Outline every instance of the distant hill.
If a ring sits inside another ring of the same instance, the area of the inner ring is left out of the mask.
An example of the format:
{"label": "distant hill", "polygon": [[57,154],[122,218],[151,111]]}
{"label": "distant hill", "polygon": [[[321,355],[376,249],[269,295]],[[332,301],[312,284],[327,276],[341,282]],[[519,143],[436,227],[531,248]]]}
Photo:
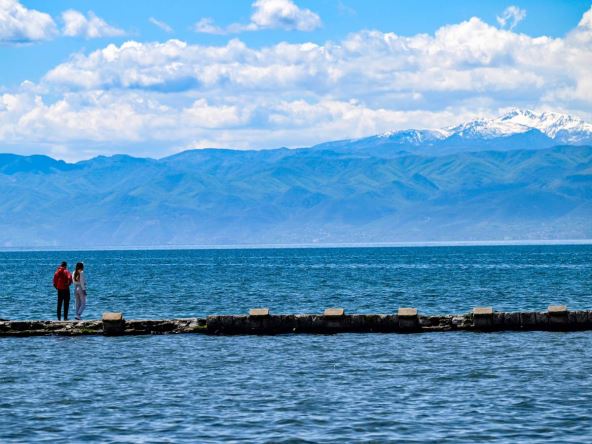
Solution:
{"label": "distant hill", "polygon": [[[333,142],[306,149],[253,151],[210,149],[188,151],[159,160],[126,156],[100,157],[72,164],[42,156],[0,155],[0,246],[45,246],[78,247],[210,244],[384,242],[413,241],[533,239],[592,239],[592,145],[555,145],[557,133],[571,139],[572,143],[584,143],[586,127],[579,126],[576,140],[564,130],[555,128],[555,135],[531,128],[514,132],[500,131],[486,136],[465,128],[438,132],[403,132],[352,141]],[[411,138],[405,142],[392,142],[398,138]]]}

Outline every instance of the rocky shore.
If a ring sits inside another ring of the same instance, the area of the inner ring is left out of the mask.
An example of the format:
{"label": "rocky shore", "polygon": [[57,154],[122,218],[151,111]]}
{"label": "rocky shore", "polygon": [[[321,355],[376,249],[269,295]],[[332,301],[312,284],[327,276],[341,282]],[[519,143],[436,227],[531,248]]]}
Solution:
{"label": "rocky shore", "polygon": [[526,331],[530,330],[563,331],[592,330],[592,310],[569,310],[564,306],[549,306],[547,311],[537,312],[496,312],[490,307],[477,307],[469,313],[453,315],[420,315],[415,308],[400,308],[396,314],[346,314],[342,308],[327,309],[323,314],[296,314],[276,315],[270,314],[268,309],[252,309],[248,315],[213,315],[206,318],[196,318],[153,320],[125,320],[122,313],[104,313],[101,320],[78,321],[0,320],[0,337],[15,337],[57,335],[66,336],[93,335],[114,335],[180,334],[185,333],[216,335],[265,335],[306,333],[311,334],[358,333],[406,333],[464,331]]}

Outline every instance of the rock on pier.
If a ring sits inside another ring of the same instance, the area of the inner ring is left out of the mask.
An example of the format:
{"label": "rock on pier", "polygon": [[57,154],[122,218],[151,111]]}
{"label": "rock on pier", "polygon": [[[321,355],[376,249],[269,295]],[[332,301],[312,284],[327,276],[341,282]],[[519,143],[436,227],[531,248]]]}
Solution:
{"label": "rock on pier", "polygon": [[408,333],[462,331],[484,332],[491,331],[527,331],[531,330],[552,331],[569,331],[592,330],[592,310],[569,310],[564,306],[549,306],[545,312],[497,312],[491,307],[476,307],[469,313],[453,315],[423,315],[414,308],[400,308],[396,314],[348,314],[341,308],[329,308],[322,314],[271,314],[267,308],[251,309],[248,315],[212,315],[205,318],[194,318],[155,320],[126,320],[121,313],[104,313],[102,320],[78,321],[51,321],[29,320],[18,321],[0,320],[0,337],[56,335],[70,336],[85,335],[108,335],[112,336],[133,335],[194,333],[212,335],[254,335],[303,334],[368,333]]}

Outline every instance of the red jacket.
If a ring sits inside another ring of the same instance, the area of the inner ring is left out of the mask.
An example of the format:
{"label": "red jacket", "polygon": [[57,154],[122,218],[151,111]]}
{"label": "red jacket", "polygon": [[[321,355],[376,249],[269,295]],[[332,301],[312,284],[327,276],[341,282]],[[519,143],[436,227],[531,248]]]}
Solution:
{"label": "red jacket", "polygon": [[56,271],[54,275],[53,282],[54,287],[59,290],[64,290],[69,288],[73,281],[71,273],[67,269],[63,267],[59,267]]}

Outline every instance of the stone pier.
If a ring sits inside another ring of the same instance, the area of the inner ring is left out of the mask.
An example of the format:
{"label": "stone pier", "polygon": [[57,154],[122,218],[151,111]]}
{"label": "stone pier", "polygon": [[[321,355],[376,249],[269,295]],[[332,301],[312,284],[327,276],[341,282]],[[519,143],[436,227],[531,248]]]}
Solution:
{"label": "stone pier", "polygon": [[540,330],[545,331],[571,331],[592,330],[592,310],[570,310],[561,305],[548,307],[547,311],[533,312],[497,312],[491,307],[477,307],[465,314],[433,315],[423,315],[414,308],[401,308],[394,314],[347,314],[343,308],[329,308],[321,314],[271,314],[268,308],[251,309],[246,315],[211,315],[206,318],[196,318],[153,320],[126,320],[122,313],[105,313],[101,320],[78,321],[0,320],[0,337],[39,336],[58,335],[67,336],[90,335],[106,335],[111,336],[188,333],[214,335],[256,335],[301,334],[370,333],[406,333],[468,331],[479,332]]}

